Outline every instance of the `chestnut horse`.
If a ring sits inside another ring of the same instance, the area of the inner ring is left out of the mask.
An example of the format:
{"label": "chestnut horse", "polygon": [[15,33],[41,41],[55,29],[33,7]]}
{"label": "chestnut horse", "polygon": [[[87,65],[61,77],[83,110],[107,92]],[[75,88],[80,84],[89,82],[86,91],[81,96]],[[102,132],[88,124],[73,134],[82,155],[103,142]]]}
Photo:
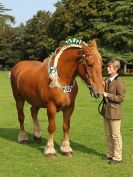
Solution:
{"label": "chestnut horse", "polygon": [[54,148],[54,134],[56,127],[55,120],[56,116],[56,112],[61,111],[63,112],[63,129],[64,135],[63,142],[61,146],[61,152],[67,155],[71,156],[73,151],[70,145],[69,138],[70,118],[74,109],[75,102],[75,98],[77,94],[78,88],[77,83],[75,77],[79,75],[85,82],[88,87],[95,98],[98,98],[103,91],[102,66],[102,62],[100,54],[99,54],[95,40],[93,40],[90,47],[85,44],[79,45],[75,44],[67,45],[61,48],[57,48],[52,57],[45,59],[44,62],[34,61],[21,61],[15,65],[12,69],[11,74],[11,84],[13,92],[14,97],[16,102],[16,106],[18,113],[18,118],[20,125],[20,129],[18,139],[19,143],[27,143],[28,139],[25,131],[24,124],[24,113],[23,109],[25,100],[31,105],[31,113],[33,121],[33,136],[35,141],[39,144],[41,137],[41,130],[37,116],[38,112],[40,108],[47,108],[48,122],[49,122],[48,126],[49,138],[46,146],[44,150],[44,154],[48,156],[55,155],[56,152]]}

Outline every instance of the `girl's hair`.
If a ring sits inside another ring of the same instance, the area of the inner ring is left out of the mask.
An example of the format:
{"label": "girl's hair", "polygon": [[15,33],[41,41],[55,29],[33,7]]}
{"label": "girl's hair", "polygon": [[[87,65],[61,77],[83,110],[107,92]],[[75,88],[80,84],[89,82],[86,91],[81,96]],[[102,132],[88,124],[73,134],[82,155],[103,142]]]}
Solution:
{"label": "girl's hair", "polygon": [[115,59],[111,60],[107,63],[107,65],[108,67],[111,63],[115,69],[116,67],[117,69],[117,74],[120,70],[120,62],[118,60]]}

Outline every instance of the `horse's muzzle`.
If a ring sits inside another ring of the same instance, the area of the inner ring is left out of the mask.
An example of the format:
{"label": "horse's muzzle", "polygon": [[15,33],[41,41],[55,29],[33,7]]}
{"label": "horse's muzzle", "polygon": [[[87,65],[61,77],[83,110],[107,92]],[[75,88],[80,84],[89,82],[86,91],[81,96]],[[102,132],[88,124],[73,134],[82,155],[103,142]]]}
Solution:
{"label": "horse's muzzle", "polygon": [[96,98],[97,99],[101,96],[102,96],[101,92],[99,92],[94,88],[96,87],[93,86],[89,87],[90,93],[90,95]]}

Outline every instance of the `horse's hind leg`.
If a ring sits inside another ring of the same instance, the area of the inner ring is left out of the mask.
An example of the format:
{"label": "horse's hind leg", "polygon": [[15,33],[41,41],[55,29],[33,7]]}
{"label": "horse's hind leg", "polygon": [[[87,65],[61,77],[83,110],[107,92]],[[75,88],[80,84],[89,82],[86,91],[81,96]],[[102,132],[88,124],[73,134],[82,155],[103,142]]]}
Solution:
{"label": "horse's hind leg", "polygon": [[40,143],[41,141],[41,130],[37,116],[39,108],[33,107],[32,105],[31,109],[31,113],[33,121],[33,136],[34,140],[36,143]]}
{"label": "horse's hind leg", "polygon": [[23,98],[20,96],[18,97],[17,97],[16,101],[16,105],[18,113],[18,118],[20,125],[20,129],[18,139],[19,142],[23,144],[27,144],[28,140],[28,138],[25,131],[24,126],[24,116],[25,118],[23,110],[24,106],[24,102],[25,102]]}

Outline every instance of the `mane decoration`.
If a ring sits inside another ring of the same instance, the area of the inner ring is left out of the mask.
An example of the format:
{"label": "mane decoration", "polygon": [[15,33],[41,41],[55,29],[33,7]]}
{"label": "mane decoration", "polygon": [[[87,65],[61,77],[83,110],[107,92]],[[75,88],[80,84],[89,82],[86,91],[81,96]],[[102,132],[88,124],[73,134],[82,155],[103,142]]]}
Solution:
{"label": "mane decoration", "polygon": [[55,52],[51,52],[49,55],[49,57],[52,57],[54,53]]}
{"label": "mane decoration", "polygon": [[79,39],[73,38],[69,38],[69,39],[65,41],[65,44],[69,45],[73,44],[82,45],[83,41]]}
{"label": "mane decoration", "polygon": [[49,58],[48,65],[48,74],[51,80],[51,82],[49,86],[51,88],[55,88],[53,87],[59,88],[63,90],[65,91],[63,92],[71,92],[73,87],[75,86],[75,82],[74,80],[73,85],[69,86],[64,86],[61,84],[60,84],[58,80],[59,78],[57,67],[58,61],[63,52],[69,48],[73,47],[78,48],[82,48],[82,44],[83,44],[82,40],[79,40],[75,38],[71,39],[69,39],[64,43],[68,45],[66,45],[62,47],[55,57],[54,60],[53,66],[50,66],[51,59],[52,57]]}

